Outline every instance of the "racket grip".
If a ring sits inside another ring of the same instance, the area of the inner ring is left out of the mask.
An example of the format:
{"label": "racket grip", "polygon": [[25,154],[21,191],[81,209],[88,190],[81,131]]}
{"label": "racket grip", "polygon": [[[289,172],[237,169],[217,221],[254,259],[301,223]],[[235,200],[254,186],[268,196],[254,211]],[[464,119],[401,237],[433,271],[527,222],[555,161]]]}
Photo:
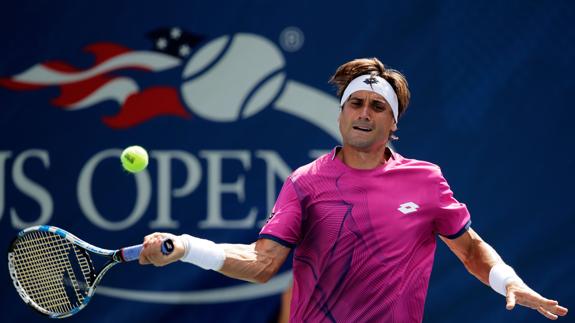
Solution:
{"label": "racket grip", "polygon": [[[138,260],[141,252],[143,248],[143,244],[126,247],[121,249],[121,255],[122,261],[127,262]],[[174,245],[172,239],[167,239],[162,242],[161,249],[162,254],[167,255],[171,254],[174,249]]]}
{"label": "racket grip", "polygon": [[161,251],[164,255],[168,255],[172,253],[174,249],[174,245],[172,239],[168,239],[164,240],[161,246]]}

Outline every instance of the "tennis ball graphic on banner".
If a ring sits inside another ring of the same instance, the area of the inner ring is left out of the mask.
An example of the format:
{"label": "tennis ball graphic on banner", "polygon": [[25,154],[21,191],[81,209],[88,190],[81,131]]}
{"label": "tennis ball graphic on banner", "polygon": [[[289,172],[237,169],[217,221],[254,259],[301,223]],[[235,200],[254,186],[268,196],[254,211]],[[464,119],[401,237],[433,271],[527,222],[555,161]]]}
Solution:
{"label": "tennis ball graphic on banner", "polygon": [[233,36],[222,36],[212,41],[200,49],[189,61],[183,71],[183,77],[184,81],[181,87],[182,97],[187,106],[200,117],[217,122],[231,122],[252,116],[271,104],[278,95],[285,82],[286,76],[283,71],[285,64],[283,56],[275,44],[260,36],[252,34],[238,34]]}

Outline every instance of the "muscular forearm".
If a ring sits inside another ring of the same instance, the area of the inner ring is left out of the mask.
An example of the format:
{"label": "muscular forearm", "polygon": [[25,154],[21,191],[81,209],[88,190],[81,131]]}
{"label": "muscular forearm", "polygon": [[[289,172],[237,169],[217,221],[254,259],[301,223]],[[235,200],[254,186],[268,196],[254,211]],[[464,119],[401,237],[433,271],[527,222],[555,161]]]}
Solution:
{"label": "muscular forearm", "polygon": [[263,253],[256,251],[255,244],[248,245],[234,244],[220,244],[223,248],[226,254],[226,258],[222,267],[219,272],[227,276],[238,279],[254,282],[262,283],[267,281],[275,272],[272,266],[273,262],[273,259]]}
{"label": "muscular forearm", "polygon": [[453,241],[442,237],[443,240],[454,253],[462,262],[468,271],[486,285],[489,285],[489,273],[491,268],[496,264],[502,261],[500,257],[495,250],[480,237],[472,228],[467,233]]}
{"label": "muscular forearm", "polygon": [[[157,266],[163,266],[179,260],[193,264],[204,269],[215,270],[229,277],[257,283],[265,283],[277,272],[287,257],[291,249],[269,239],[261,239],[249,245],[241,244],[217,244],[212,241],[191,236],[185,234],[178,236],[166,233],[154,233],[144,238],[144,248],[140,256],[140,263],[144,265],[152,263]],[[161,245],[166,238],[174,241],[174,251],[169,255],[162,254],[160,250]]]}
{"label": "muscular forearm", "polygon": [[[260,239],[251,245],[239,244],[217,244],[212,241],[191,236],[185,234],[180,236],[164,233],[155,233],[145,237],[144,248],[140,256],[140,264],[147,264],[151,263],[157,266],[162,266],[179,260],[193,264],[207,270],[215,270],[227,276],[252,282],[264,283],[272,277],[279,269],[289,254],[291,249],[269,239]],[[161,253],[161,245],[166,238],[173,240],[174,250],[169,256]]]}
{"label": "muscular forearm", "polygon": [[462,261],[468,271],[486,285],[489,285],[489,274],[492,267],[496,264],[503,261],[502,260],[495,250],[487,243],[478,237],[473,240],[473,247],[469,251],[469,255]]}

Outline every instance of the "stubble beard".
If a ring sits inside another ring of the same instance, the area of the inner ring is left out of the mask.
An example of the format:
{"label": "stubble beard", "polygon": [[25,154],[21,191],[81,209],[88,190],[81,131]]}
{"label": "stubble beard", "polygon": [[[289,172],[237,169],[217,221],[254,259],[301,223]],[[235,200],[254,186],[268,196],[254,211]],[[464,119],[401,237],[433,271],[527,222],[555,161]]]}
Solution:
{"label": "stubble beard", "polygon": [[374,137],[368,138],[363,138],[359,136],[349,136],[345,142],[344,143],[351,147],[361,150],[364,150],[372,147],[376,141]]}
{"label": "stubble beard", "polygon": [[[357,136],[352,135],[345,138],[344,143],[344,144],[359,150],[367,150],[374,147],[378,140],[377,139],[379,138],[373,137],[367,137]],[[388,141],[389,140],[385,140],[384,146],[387,145]],[[390,134],[391,136],[391,131],[388,135],[388,138]]]}

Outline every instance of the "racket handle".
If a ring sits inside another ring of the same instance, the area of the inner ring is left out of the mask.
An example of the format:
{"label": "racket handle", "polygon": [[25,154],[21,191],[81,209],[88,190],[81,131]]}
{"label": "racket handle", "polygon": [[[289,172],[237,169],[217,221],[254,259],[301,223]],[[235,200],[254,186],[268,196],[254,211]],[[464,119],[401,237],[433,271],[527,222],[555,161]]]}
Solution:
{"label": "racket handle", "polygon": [[[143,244],[138,244],[140,245],[136,245],[120,249],[121,258],[123,262],[126,262],[138,260],[141,252],[143,248]],[[162,254],[167,255],[171,254],[174,249],[174,245],[172,239],[167,239],[162,242],[161,249]]]}
{"label": "racket handle", "polygon": [[164,255],[168,255],[172,253],[174,249],[174,245],[172,239],[168,239],[164,240],[161,246],[161,251]]}

